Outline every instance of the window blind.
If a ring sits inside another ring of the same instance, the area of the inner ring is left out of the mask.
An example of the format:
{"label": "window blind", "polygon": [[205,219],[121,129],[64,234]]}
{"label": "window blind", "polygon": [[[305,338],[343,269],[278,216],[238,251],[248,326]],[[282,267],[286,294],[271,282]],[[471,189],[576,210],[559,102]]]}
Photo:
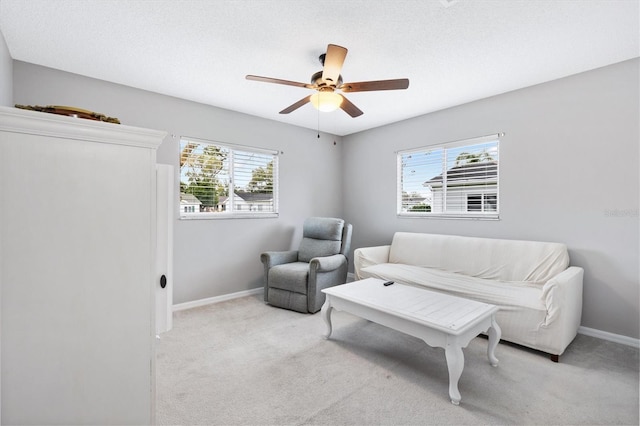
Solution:
{"label": "window blind", "polygon": [[499,217],[499,135],[493,135],[397,152],[398,172],[397,180],[398,186],[397,213],[401,216],[445,217],[458,218],[479,218],[494,219]]}
{"label": "window blind", "polygon": [[186,219],[197,218],[238,217],[270,217],[277,216],[278,210],[277,196],[278,178],[278,158],[277,151],[271,151],[255,148],[221,144],[216,142],[206,141],[183,137],[180,142],[180,218]]}

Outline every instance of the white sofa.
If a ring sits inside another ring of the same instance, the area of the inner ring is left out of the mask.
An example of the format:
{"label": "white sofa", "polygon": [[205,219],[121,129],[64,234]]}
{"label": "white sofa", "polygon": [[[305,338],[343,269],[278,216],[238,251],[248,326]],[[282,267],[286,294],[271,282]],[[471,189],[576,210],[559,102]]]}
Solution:
{"label": "white sofa", "polygon": [[575,337],[581,321],[582,305],[583,269],[579,267],[569,266],[569,256],[565,244],[542,242],[507,240],[418,233],[396,232],[390,245],[355,249],[354,260],[356,280],[373,277],[426,288],[500,306],[497,321],[502,330],[502,339],[551,354],[551,359],[557,362],[559,357]]}

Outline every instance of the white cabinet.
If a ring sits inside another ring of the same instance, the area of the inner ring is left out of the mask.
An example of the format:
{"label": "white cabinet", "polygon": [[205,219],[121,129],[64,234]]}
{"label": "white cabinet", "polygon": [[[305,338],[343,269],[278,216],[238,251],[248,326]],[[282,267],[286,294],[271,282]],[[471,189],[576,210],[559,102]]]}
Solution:
{"label": "white cabinet", "polygon": [[156,149],[165,137],[163,132],[10,108],[0,108],[0,176],[1,412],[2,424],[148,424],[154,421],[155,375],[155,315]]}

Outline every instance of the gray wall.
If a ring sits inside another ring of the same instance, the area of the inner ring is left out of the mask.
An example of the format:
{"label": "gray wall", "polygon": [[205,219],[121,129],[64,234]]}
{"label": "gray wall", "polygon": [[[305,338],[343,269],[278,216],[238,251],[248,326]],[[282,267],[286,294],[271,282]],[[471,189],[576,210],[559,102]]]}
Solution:
{"label": "gray wall", "polygon": [[5,106],[13,106],[13,62],[11,57],[2,32],[0,30],[0,105]]}
{"label": "gray wall", "polygon": [[[304,219],[311,215],[342,216],[342,138],[324,134],[318,140],[317,132],[276,122],[72,74],[14,60],[14,94],[16,103],[32,105],[67,105],[98,112],[119,118],[122,124],[169,131],[170,135],[181,135],[283,151],[280,160],[280,218],[273,219],[176,220],[174,232],[174,304],[252,289],[262,285],[262,266],[259,260],[259,253],[266,250],[286,250],[297,246],[301,237],[301,226]],[[179,139],[168,136],[158,151],[158,162],[174,165],[178,169]]]}
{"label": "gray wall", "polygon": [[[14,98],[15,103],[71,105],[119,117],[124,124],[167,130],[171,133],[281,150],[281,214],[279,219],[175,221],[175,304],[260,287],[261,269],[257,254],[266,249],[286,249],[298,245],[301,220],[310,215],[340,215],[354,224],[353,248],[388,243],[397,230],[561,242],[568,244],[573,264],[585,267],[583,326],[639,338],[638,210],[639,178],[638,166],[639,114],[638,85],[639,59],[622,63],[341,138],[325,135],[318,141],[315,132],[262,119],[15,61],[14,66]],[[501,144],[501,221],[401,219],[395,215],[396,177],[395,151],[505,131]],[[158,153],[159,162],[178,165],[178,141],[168,137]]]}
{"label": "gray wall", "polygon": [[[563,242],[568,245],[572,263],[585,269],[583,313],[583,326],[635,338],[639,337],[639,157],[639,60],[635,59],[607,67],[471,103],[345,137],[344,152],[345,218],[354,224],[353,248],[390,243],[394,231],[410,231],[500,238]],[[500,221],[488,221],[398,218],[396,214],[396,162],[395,151],[490,134],[504,132],[500,147]]]}

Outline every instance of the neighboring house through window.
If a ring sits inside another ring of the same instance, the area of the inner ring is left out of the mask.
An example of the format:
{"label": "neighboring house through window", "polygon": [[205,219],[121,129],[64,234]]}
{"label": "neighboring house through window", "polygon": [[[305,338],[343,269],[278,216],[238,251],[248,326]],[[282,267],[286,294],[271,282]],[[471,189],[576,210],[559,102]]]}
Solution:
{"label": "neighboring house through window", "polygon": [[397,153],[398,169],[398,192],[397,211],[400,216],[444,217],[461,218],[481,218],[494,219],[499,217],[499,188],[498,184],[499,168],[499,135],[484,137],[402,151]]}
{"label": "neighboring house through window", "polygon": [[270,151],[257,148],[243,147],[210,141],[204,141],[191,138],[181,138],[180,146],[180,218],[265,217],[275,217],[278,213],[277,193],[278,183],[278,160],[277,151]]}
{"label": "neighboring house through window", "polygon": [[180,200],[180,215],[193,213],[200,212],[200,207],[202,204],[198,199],[198,198],[191,194],[181,193]]}

